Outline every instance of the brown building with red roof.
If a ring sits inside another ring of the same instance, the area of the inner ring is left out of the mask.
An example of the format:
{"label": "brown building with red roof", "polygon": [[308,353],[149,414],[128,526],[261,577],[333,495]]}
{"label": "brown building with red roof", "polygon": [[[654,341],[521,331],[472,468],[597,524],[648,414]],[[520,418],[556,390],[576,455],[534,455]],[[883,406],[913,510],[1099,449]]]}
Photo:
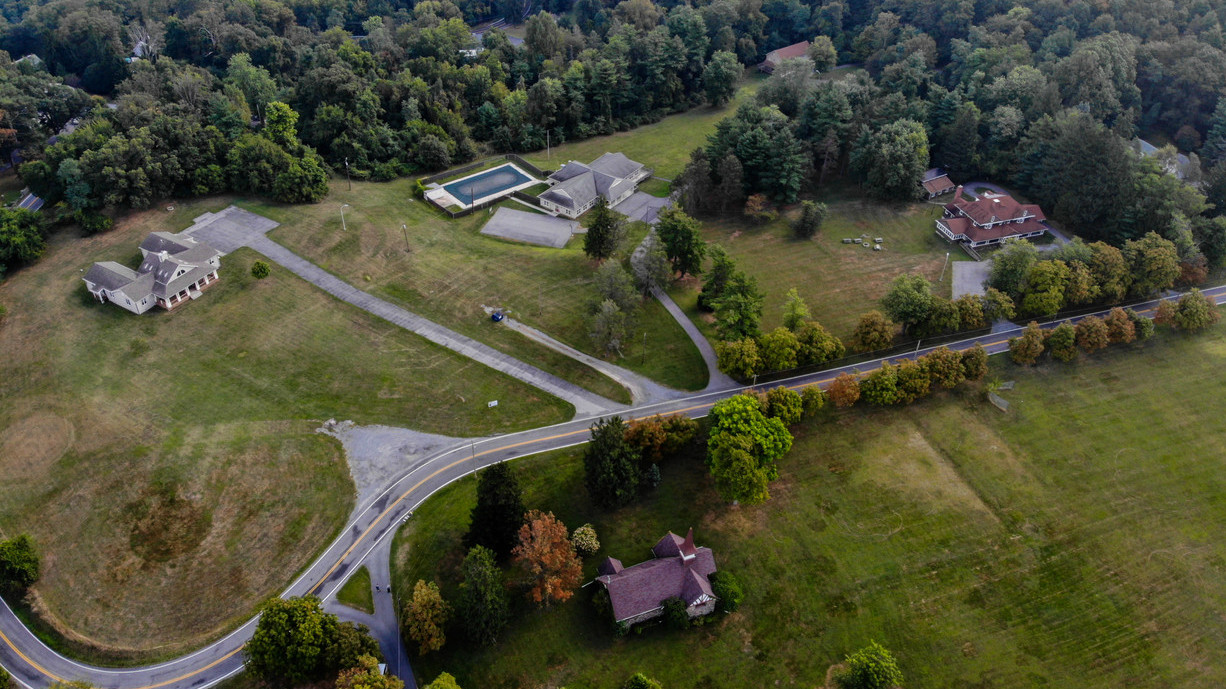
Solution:
{"label": "brown building with red roof", "polygon": [[798,58],[807,56],[810,44],[807,40],[774,50],[768,53],[765,59],[759,66],[759,70],[770,75],[786,59]]}
{"label": "brown building with red roof", "polygon": [[596,579],[608,592],[615,622],[628,626],[658,617],[663,614],[663,602],[670,598],[680,598],[686,605],[689,616],[693,618],[712,613],[717,602],[708,579],[716,570],[712,551],[708,548],[695,546],[692,527],[684,539],[670,532],[652,548],[653,559],[625,568],[619,560],[609,557],[598,567],[599,575]]}
{"label": "brown building with red roof", "polygon": [[973,248],[1001,243],[1009,238],[1037,238],[1046,233],[1045,216],[1038,205],[1019,203],[1009,195],[981,196],[973,201],[967,201],[962,196],[963,186],[955,188],[954,199],[944,207],[943,217],[936,221],[937,233],[950,241],[965,242]]}

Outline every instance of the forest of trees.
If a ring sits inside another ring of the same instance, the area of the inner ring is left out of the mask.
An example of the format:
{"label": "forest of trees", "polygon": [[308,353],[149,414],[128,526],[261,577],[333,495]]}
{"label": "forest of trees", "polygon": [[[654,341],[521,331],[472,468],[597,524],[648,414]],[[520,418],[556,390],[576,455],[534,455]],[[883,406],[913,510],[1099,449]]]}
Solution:
{"label": "forest of trees", "polygon": [[[638,126],[677,111],[729,99],[741,71],[778,46],[821,37],[807,58],[786,63],[761,87],[757,101],[724,121],[704,152],[706,180],[692,212],[724,210],[755,192],[784,203],[833,178],[850,176],[884,199],[911,195],[917,172],[936,163],[961,179],[983,176],[1014,185],[1086,239],[1121,244],[1153,230],[1179,244],[1184,236],[1202,243],[1226,202],[1226,59],[1222,0],[1121,0],[1111,3],[1059,0],[872,0],[865,2],[778,0],[715,0],[690,4],[667,0],[544,0],[544,4],[473,0],[348,0],[195,0],[118,3],[94,0],[0,2],[0,47],[14,57],[35,53],[42,61],[0,61],[0,148],[23,151],[22,175],[34,190],[80,219],[107,208],[147,207],[160,197],[234,190],[267,194],[286,201],[313,201],[326,192],[325,175],[346,166],[355,177],[381,180],[469,160],[484,151],[521,151]],[[1174,144],[1192,156],[1194,189],[1164,174],[1156,161],[1135,156],[1130,143],[1139,135]],[[475,40],[469,25],[499,16],[526,23],[521,46],[496,29]],[[841,80],[816,80],[813,66],[829,67],[832,57],[864,64],[868,73]],[[83,127],[49,145],[48,140],[72,115],[89,111]]]}

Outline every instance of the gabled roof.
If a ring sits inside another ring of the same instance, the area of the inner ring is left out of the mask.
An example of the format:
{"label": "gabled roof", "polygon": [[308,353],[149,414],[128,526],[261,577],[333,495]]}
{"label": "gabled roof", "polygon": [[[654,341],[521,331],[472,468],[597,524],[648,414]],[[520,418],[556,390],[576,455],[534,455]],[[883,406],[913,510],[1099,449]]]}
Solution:
{"label": "gabled roof", "polygon": [[777,64],[787,59],[793,58],[806,57],[810,44],[808,41],[804,41],[770,51],[767,55],[766,61]]}
{"label": "gabled roof", "polygon": [[1022,205],[1010,196],[1005,195],[992,197],[982,196],[974,201],[967,201],[959,194],[949,203],[944,208],[952,213],[960,212],[978,225],[985,225],[996,222],[1016,220],[1028,215],[1035,215],[1037,220],[1046,219],[1038,205]]}
{"label": "gabled roof", "polygon": [[947,175],[941,175],[940,176],[924,180],[922,184],[926,191],[933,195],[956,187]]}
{"label": "gabled roof", "polygon": [[1028,219],[1020,223],[1008,223],[996,225],[990,228],[978,227],[965,217],[954,217],[952,218],[942,218],[938,221],[946,225],[954,236],[964,236],[970,241],[976,243],[995,239],[1000,240],[1010,237],[1027,235],[1035,232],[1046,231],[1047,227],[1037,219]]}
{"label": "gabled roof", "polygon": [[139,276],[136,272],[113,261],[95,263],[85,275],[83,279],[96,285],[100,288],[110,291],[114,291],[132,283]]}
{"label": "gabled roof", "polygon": [[587,166],[593,170],[613,177],[623,179],[628,177],[643,167],[642,164],[631,160],[621,153],[613,153],[607,152]]}
{"label": "gabled roof", "polygon": [[597,578],[608,590],[615,620],[619,622],[659,609],[665,600],[672,597],[679,597],[689,606],[700,602],[703,595],[713,597],[710,591],[709,576],[716,571],[713,553],[708,547],[698,547],[693,558],[687,561],[678,556],[652,559],[624,569],[618,573],[601,576]]}
{"label": "gabled roof", "polygon": [[604,575],[609,575],[616,574],[622,571],[624,568],[620,560],[612,557],[607,557],[606,560],[599,565],[598,570],[599,574]]}
{"label": "gabled roof", "polygon": [[114,262],[103,262],[94,264],[85,276],[85,280],[109,291],[120,292],[129,298],[138,301],[149,296],[167,297],[184,290],[216,269],[210,262],[221,254],[215,249],[182,234],[153,232],[139,246],[146,254],[138,269],[134,271]]}
{"label": "gabled roof", "polygon": [[184,251],[198,244],[193,239],[166,232],[153,232],[143,241],[139,247],[142,251],[155,253],[164,251],[173,254]]}

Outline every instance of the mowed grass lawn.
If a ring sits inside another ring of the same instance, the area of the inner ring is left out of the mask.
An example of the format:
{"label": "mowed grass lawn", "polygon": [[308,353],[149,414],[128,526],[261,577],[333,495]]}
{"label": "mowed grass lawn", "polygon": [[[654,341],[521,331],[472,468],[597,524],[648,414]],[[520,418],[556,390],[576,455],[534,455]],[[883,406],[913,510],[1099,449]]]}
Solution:
{"label": "mowed grass lawn", "polygon": [[367,567],[361,565],[337,592],[336,597],[339,602],[353,608],[370,614],[374,614],[374,605],[371,576]]}
{"label": "mowed grass lawn", "polygon": [[[636,564],[663,533],[695,527],[698,544],[712,547],[719,567],[737,573],[748,593],[741,611],[679,634],[658,627],[617,640],[591,611],[585,592],[550,610],[528,606],[517,588],[514,622],[497,648],[471,651],[455,629],[443,654],[413,659],[420,682],[446,669],[464,686],[510,688],[566,685],[574,689],[614,689],[639,670],[671,687],[708,689],[781,686],[822,687],[828,666],[874,638],[894,652],[911,687],[1206,687],[1226,684],[1226,622],[1220,613],[1226,600],[1226,500],[1226,422],[1219,393],[1226,381],[1226,326],[1187,338],[1167,333],[1142,346],[1119,348],[1078,364],[1022,369],[995,358],[992,376],[1017,381],[1008,415],[984,404],[982,387],[952,392],[906,409],[830,412],[795,429],[797,440],[764,507],[731,508],[718,500],[698,458],[665,464],[659,493],[618,513],[600,513],[587,504],[577,449],[519,461],[529,506],[553,510],[570,528],[592,521],[604,548],[584,564],[587,578],[606,554]],[[394,564],[402,591],[419,577],[441,581],[446,596],[456,596],[456,566],[476,483],[471,479],[451,485],[422,506],[399,536]]]}
{"label": "mowed grass lawn", "polygon": [[[862,198],[853,187],[824,192],[821,200],[828,204],[828,212],[820,232],[810,240],[795,240],[789,223],[799,212],[798,206],[785,209],[776,221],[762,226],[747,220],[736,210],[714,219],[703,219],[704,239],[722,245],[736,261],[739,268],[756,278],[765,298],[762,326],[765,331],[781,325],[786,292],[795,287],[807,303],[814,319],[841,338],[849,338],[861,314],[880,307],[879,302],[894,278],[905,273],[920,273],[932,282],[935,294],[950,296],[952,268],[946,269],[940,280],[946,252],[950,252],[950,262],[967,258],[964,253],[935,236],[934,221],[940,214],[940,206],[922,203],[890,204]],[[695,305],[701,282],[691,281],[673,288],[672,295],[713,338],[710,316],[697,311]],[[867,232],[870,245],[875,238],[884,239],[882,252],[856,244],[842,244],[842,238],[858,238]]]}
{"label": "mowed grass lawn", "polygon": [[[41,262],[11,275],[0,287],[0,302],[8,308],[0,332],[0,534],[32,533],[45,559],[34,603],[52,625],[81,644],[63,648],[98,661],[124,662],[168,656],[224,632],[251,614],[260,600],[277,593],[341,528],[352,506],[354,489],[339,442],[313,432],[327,418],[391,424],[456,435],[502,432],[558,422],[573,415],[571,406],[357,310],[274,266],[271,277],[257,282],[249,273],[257,254],[244,249],[222,258],[221,280],[171,314],[158,309],[140,316],[92,301],[79,277],[96,260],[116,260],[135,266],[139,243],[150,230],[181,230],[216,200],[135,214],[106,234],[88,238],[59,236]],[[495,410],[485,407],[488,399],[503,400]]]}
{"label": "mowed grass lawn", "polygon": [[[355,183],[351,193],[343,182],[334,182],[328,200],[320,204],[289,206],[260,202],[242,202],[242,206],[283,223],[269,234],[277,241],[351,283],[453,329],[614,400],[629,403],[629,393],[618,383],[589,367],[490,321],[489,309],[505,309],[510,316],[580,350],[596,354],[587,331],[586,315],[597,294],[594,284],[595,265],[582,252],[582,242],[573,239],[564,249],[530,246],[479,234],[490,215],[484,211],[453,221],[412,196],[409,179],[389,183]],[[613,362],[680,389],[702,389],[708,374],[697,349],[674,320],[655,316],[665,311],[658,304],[648,303],[640,320],[651,328],[647,338],[648,356],[643,357],[641,335],[632,339]],[[646,235],[647,227],[640,222],[631,231],[624,251],[629,252]],[[342,203],[349,203],[346,214],[347,231],[343,230],[339,210]]]}
{"label": "mowed grass lawn", "polygon": [[589,163],[607,152],[621,152],[631,159],[653,168],[655,176],[672,180],[684,169],[694,148],[707,146],[707,136],[713,133],[718,122],[735,111],[740,104],[751,102],[758,89],[767,77],[753,69],[745,73],[732,100],[721,107],[701,106],[628,131],[553,146],[548,153],[544,150],[524,155],[525,159],[543,169],[555,170],[571,160]]}

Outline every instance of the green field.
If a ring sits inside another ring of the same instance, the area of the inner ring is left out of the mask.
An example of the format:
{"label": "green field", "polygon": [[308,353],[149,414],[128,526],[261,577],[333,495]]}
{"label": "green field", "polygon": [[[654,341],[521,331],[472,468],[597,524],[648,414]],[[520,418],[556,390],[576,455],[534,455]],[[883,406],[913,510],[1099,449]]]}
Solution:
{"label": "green field", "polygon": [[337,592],[336,597],[338,602],[369,614],[374,614],[374,602],[371,579],[369,571],[366,566],[360,566]]}
{"label": "green field", "polygon": [[[502,308],[515,318],[579,350],[594,354],[585,323],[586,312],[597,293],[592,284],[594,265],[582,252],[581,242],[572,240],[564,250],[505,241],[479,234],[489,215],[483,212],[455,220],[444,219],[426,203],[411,198],[409,180],[383,184],[355,183],[352,193],[334,182],[328,203],[290,206],[260,202],[242,202],[242,206],[283,223],[270,234],[274,239],[344,279],[437,322],[612,399],[629,402],[628,394],[622,386],[583,364],[535,344],[524,337],[490,321],[487,309]],[[677,354],[671,366],[642,361],[641,342],[633,341],[613,363],[656,377],[656,381],[682,389],[702,389],[708,375],[697,350],[673,319],[655,319],[647,341],[651,352],[663,347]],[[625,251],[629,251],[646,235],[647,227],[641,223],[632,227]],[[351,205],[346,211],[347,233],[342,228],[338,209],[343,202]]]}
{"label": "green field", "polygon": [[[219,282],[174,312],[155,310],[140,316],[92,300],[79,277],[95,260],[137,261],[137,245],[151,229],[179,231],[200,213],[226,204],[217,199],[131,215],[109,233],[88,238],[57,236],[43,260],[0,283],[0,300],[8,309],[0,334],[0,534],[31,533],[46,557],[33,604],[51,629],[71,636],[76,642],[51,641],[66,651],[104,662],[130,662],[167,657],[223,633],[247,618],[262,599],[279,591],[340,529],[352,506],[354,490],[339,442],[313,432],[327,418],[400,425],[438,433],[496,433],[560,422],[574,414],[571,406],[338,301],[279,268],[259,282],[248,271],[257,254],[243,249],[223,257]],[[495,410],[486,407],[488,399],[503,400]]]}
{"label": "green field", "polygon": [[[886,204],[861,198],[851,186],[825,190],[819,199],[828,204],[828,214],[818,235],[809,240],[795,240],[788,223],[798,212],[798,207],[788,208],[775,222],[760,226],[733,212],[702,224],[706,241],[722,245],[735,259],[739,267],[755,278],[766,296],[762,325],[765,331],[780,325],[786,292],[795,286],[806,301],[814,318],[842,339],[850,336],[861,314],[876,308],[895,276],[911,272],[921,273],[933,283],[935,294],[950,296],[952,269],[946,269],[940,280],[946,252],[950,252],[950,262],[967,258],[964,253],[935,236],[933,221],[940,215],[940,207],[924,203]],[[671,293],[679,304],[695,304],[700,282],[692,281],[675,287]],[[842,244],[842,238],[858,238],[867,232],[869,240],[884,238],[880,252],[854,244]],[[710,332],[708,316],[690,308],[691,317]]]}
{"label": "green field", "polygon": [[707,136],[715,131],[716,124],[734,111],[741,103],[750,101],[766,77],[755,70],[746,73],[732,101],[722,107],[700,106],[689,111],[667,117],[658,122],[641,126],[629,131],[572,142],[552,147],[547,157],[545,150],[523,155],[525,159],[542,169],[555,170],[571,160],[589,163],[607,152],[621,152],[631,159],[653,168],[656,176],[670,180],[680,173],[687,163],[692,149],[707,146]]}
{"label": "green field", "polygon": [[[494,650],[470,651],[455,629],[443,654],[413,660],[419,678],[450,670],[462,686],[615,689],[633,672],[642,671],[670,687],[726,688],[822,685],[829,665],[874,638],[893,651],[906,674],[906,687],[1209,687],[1226,683],[1226,620],[1219,614],[1226,600],[1226,547],[1218,536],[1226,525],[1226,417],[1219,413],[1226,326],[1190,338],[1165,332],[1145,345],[1117,348],[1076,365],[1052,364],[1023,370],[996,358],[992,376],[1017,381],[1008,415],[983,403],[982,388],[966,388],[906,409],[831,412],[796,429],[797,442],[765,507],[731,509],[716,498],[697,458],[666,463],[660,492],[642,503],[608,515],[588,506],[577,450],[518,461],[529,507],[551,509],[571,527],[592,521],[604,549],[584,564],[588,577],[606,554],[634,564],[665,531],[694,527],[698,544],[713,547],[719,567],[735,572],[747,586],[747,600],[740,611],[683,633],[654,628],[616,640],[579,594],[573,601],[544,611],[528,606],[517,591],[513,626]],[[429,500],[398,536],[393,564],[400,587],[420,577],[439,580],[447,597],[456,596],[455,568],[476,482],[456,482]]]}

